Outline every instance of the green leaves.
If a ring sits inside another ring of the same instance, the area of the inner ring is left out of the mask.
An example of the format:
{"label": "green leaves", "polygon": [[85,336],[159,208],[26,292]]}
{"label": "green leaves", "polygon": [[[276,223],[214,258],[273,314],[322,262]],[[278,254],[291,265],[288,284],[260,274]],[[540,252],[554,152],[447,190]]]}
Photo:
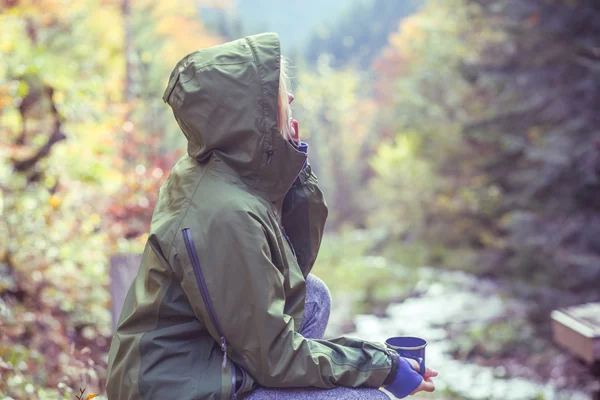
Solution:
{"label": "green leaves", "polygon": [[[71,390],[84,383],[90,389],[100,389],[105,372],[104,358],[111,334],[107,270],[111,253],[117,251],[138,251],[145,241],[153,205],[160,186],[179,153],[167,154],[163,149],[180,145],[182,141],[165,139],[162,133],[178,131],[172,116],[160,100],[165,80],[173,65],[165,56],[165,43],[178,59],[189,51],[167,33],[174,25],[158,27],[167,20],[177,22],[184,7],[159,0],[135,1],[133,32],[135,49],[146,61],[136,75],[138,79],[133,103],[124,105],[123,86],[125,73],[124,32],[120,2],[93,0],[64,1],[12,2],[10,8],[0,6],[0,151],[0,291],[8,312],[0,311],[1,358],[7,349],[19,349],[19,362],[27,363],[27,368],[5,370],[0,358],[0,393],[19,399],[71,399]],[[185,20],[186,34],[199,33],[192,37],[195,45],[218,41],[209,35],[202,36],[202,25],[195,17]],[[147,14],[143,12],[150,3],[161,5],[161,14]],[[137,174],[135,165],[147,165],[148,173]],[[79,355],[78,350],[87,345],[94,351]]]}
{"label": "green leaves", "polygon": [[589,279],[577,279],[567,271],[575,266],[597,285],[600,273],[595,263],[574,261],[597,259],[594,222],[584,222],[599,208],[593,198],[600,195],[600,185],[593,166],[600,157],[594,146],[597,129],[593,110],[600,108],[597,96],[584,96],[598,80],[597,74],[581,64],[582,46],[595,36],[588,2],[530,2],[445,0],[428,3],[419,13],[404,20],[398,33],[391,35],[389,45],[374,66],[380,75],[377,85],[381,105],[378,116],[385,129],[392,132],[393,140],[380,145],[377,155],[371,162],[377,174],[371,185],[377,203],[374,227],[387,226],[397,239],[396,245],[404,251],[389,250],[395,254],[407,253],[407,246],[425,249],[425,261],[442,266],[460,266],[460,254],[476,254],[480,257],[468,256],[469,264],[483,272],[518,279],[532,275],[540,285],[589,288]]}

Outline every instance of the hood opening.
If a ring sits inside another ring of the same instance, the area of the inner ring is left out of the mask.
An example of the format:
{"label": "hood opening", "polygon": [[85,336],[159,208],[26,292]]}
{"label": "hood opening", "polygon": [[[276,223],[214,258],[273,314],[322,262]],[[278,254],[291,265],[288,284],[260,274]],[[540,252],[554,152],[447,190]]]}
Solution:
{"label": "hood opening", "polygon": [[285,140],[279,131],[277,121],[278,111],[277,107],[281,59],[279,37],[272,32],[248,37],[191,53],[179,62],[171,74],[163,99],[171,106],[176,120],[187,139],[189,156],[203,163],[211,157],[217,157],[237,173],[248,186],[263,193],[273,201],[283,196],[299,173],[306,160],[306,156]]}

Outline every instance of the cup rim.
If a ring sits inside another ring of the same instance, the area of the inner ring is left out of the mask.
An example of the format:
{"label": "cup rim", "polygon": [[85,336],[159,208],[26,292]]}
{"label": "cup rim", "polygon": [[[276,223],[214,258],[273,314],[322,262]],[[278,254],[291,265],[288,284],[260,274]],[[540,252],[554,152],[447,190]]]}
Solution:
{"label": "cup rim", "polygon": [[[427,346],[428,342],[424,339],[420,337],[414,336],[396,336],[394,337],[388,338],[385,342],[386,346],[391,347],[392,349],[396,348],[404,350],[419,350],[424,348]],[[391,339],[395,339],[396,338],[403,338],[418,339],[423,341],[424,342],[422,345],[409,347],[410,346],[398,346],[387,342]]]}

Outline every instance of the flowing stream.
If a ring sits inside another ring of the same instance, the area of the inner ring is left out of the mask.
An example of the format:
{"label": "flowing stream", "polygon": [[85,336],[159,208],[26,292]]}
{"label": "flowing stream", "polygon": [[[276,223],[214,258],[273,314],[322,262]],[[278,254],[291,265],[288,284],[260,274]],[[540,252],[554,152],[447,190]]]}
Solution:
{"label": "flowing stream", "polygon": [[[510,315],[516,318],[523,316],[527,308],[524,303],[511,299],[499,292],[498,287],[493,281],[481,280],[467,273],[442,271],[424,267],[420,272],[420,280],[416,287],[422,295],[409,298],[401,303],[389,305],[386,318],[373,315],[359,315],[354,318],[355,332],[346,335],[370,340],[383,341],[390,336],[409,335],[416,335],[427,339],[426,358],[428,365],[438,370],[440,374],[436,381],[436,395],[423,394],[423,398],[507,400],[555,399],[590,400],[590,396],[586,391],[575,389],[561,389],[554,379],[544,384],[528,379],[508,376],[506,369],[502,366],[488,367],[453,358],[450,353],[452,341],[445,326],[449,323],[456,324],[484,324],[503,316]],[[341,334],[335,328],[348,311],[336,306],[334,298],[334,309],[332,313],[333,327],[327,332],[331,335]]]}

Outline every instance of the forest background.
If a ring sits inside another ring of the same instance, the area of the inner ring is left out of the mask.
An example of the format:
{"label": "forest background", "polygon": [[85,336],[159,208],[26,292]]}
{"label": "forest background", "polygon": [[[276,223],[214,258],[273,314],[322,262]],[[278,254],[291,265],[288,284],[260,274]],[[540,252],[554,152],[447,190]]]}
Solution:
{"label": "forest background", "polygon": [[[504,366],[503,377],[520,376],[566,388],[587,388],[591,377],[551,342],[549,313],[553,308],[600,299],[600,23],[600,3],[594,0],[380,0],[279,2],[271,0],[1,0],[0,11],[0,399],[73,399],[84,386],[88,393],[102,393],[111,328],[109,277],[110,256],[121,253],[139,253],[146,239],[150,217],[159,188],[177,158],[183,154],[184,140],[161,96],[173,65],[189,52],[261,31],[274,31],[280,34],[284,53],[294,64],[294,115],[300,122],[301,137],[311,144],[310,158],[331,208],[327,231],[315,272],[329,284],[334,298],[346,303],[333,332],[352,332],[357,313],[385,317],[386,304],[425,294],[431,283],[418,278],[421,269],[464,274],[477,281],[495,282],[504,297],[524,302],[528,309],[517,316],[508,313],[483,324],[464,326],[447,325],[452,357],[476,365]],[[448,388],[438,391],[437,398],[466,398]],[[515,362],[529,370],[505,368]]]}

